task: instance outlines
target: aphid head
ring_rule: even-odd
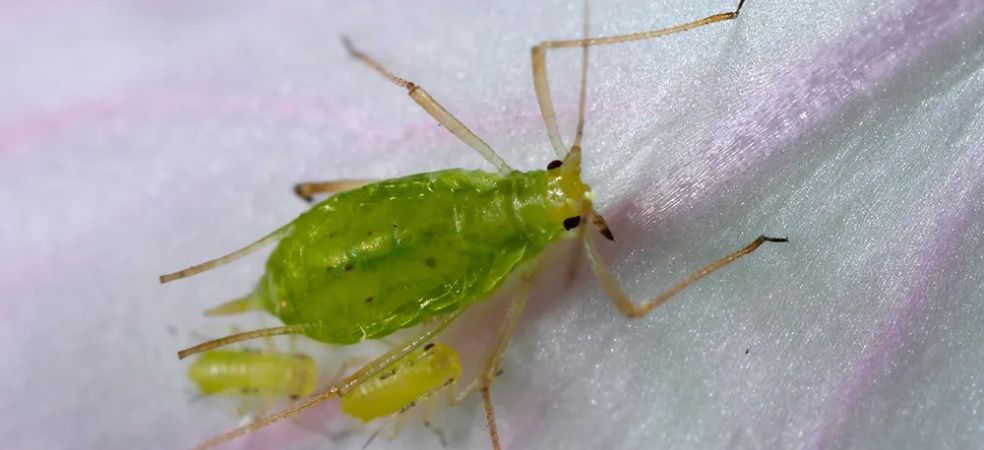
[[[595,211],[591,204],[594,197],[590,187],[581,180],[581,147],[576,145],[571,147],[563,161],[555,160],[550,162],[547,166],[547,184],[551,198],[554,204],[554,217],[563,224],[565,229],[570,230],[576,228],[586,221],[590,221],[602,235],[609,239],[613,239],[604,219]]]
[[[582,182],[580,172],[580,148],[575,146],[568,153],[563,161],[555,160],[547,165],[547,181],[548,195],[554,204],[555,212],[561,220],[574,216],[580,215],[584,202],[590,202],[590,187]]]
[[[614,239],[602,217],[593,209],[592,202],[594,196],[589,185],[585,184],[581,178],[581,147],[574,145],[562,161],[556,160],[547,165],[548,184],[551,196],[555,203],[557,216],[567,230],[578,227],[587,220],[591,222],[601,234],[610,240]]]

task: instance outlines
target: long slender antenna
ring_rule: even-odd
[[[582,52],[578,116],[575,135],[572,146],[580,147],[582,139],[585,120],[586,100],[586,86],[588,67],[588,59],[589,47],[587,43],[589,36],[589,4],[588,0],[584,0],[583,9]]]
[[[161,285],[175,280],[189,277],[232,262],[252,253],[266,245],[282,238],[287,234],[290,229],[290,224],[287,224],[249,245],[226,255],[168,274],[162,275],[159,278]]]

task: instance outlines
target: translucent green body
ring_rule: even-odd
[[[580,214],[580,200],[587,190],[576,173],[568,174],[561,169],[501,174],[454,169],[388,180],[331,196],[294,220],[268,261],[266,271],[250,301],[257,302],[288,325],[307,324],[304,334],[323,342],[341,344],[382,337],[434,315],[453,311],[490,296],[517,266],[535,257],[565,233],[564,219]]]
[[[340,408],[349,415],[366,422],[401,412],[406,409],[415,406],[417,401],[424,399],[436,391],[452,383],[460,376],[461,368],[457,354],[454,350],[444,344],[433,344],[416,350],[384,369],[376,377],[365,382],[341,397]]]
[[[315,390],[317,379],[317,369],[313,360],[305,355],[239,350],[216,350],[202,354],[189,368],[189,376],[203,395],[219,394],[235,396],[250,395],[297,398],[310,395]]]

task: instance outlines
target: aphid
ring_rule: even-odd
[[[532,48],[533,82],[549,139],[558,157],[543,170],[520,172],[513,169],[484,142],[426,92],[421,86],[396,76],[343,38],[348,53],[406,91],[412,99],[439,123],[496,167],[496,173],[453,169],[376,182],[363,180],[300,184],[295,190],[304,198],[322,192],[338,192],[289,223],[247,247],[226,256],[161,277],[161,283],[187,277],[237,259],[269,243],[279,241],[254,292],[223,307],[231,311],[264,309],[283,320],[284,326],[261,329],[207,342],[179,352],[181,357],[248,339],[283,334],[301,334],[329,344],[349,344],[382,337],[430,318],[434,324],[403,345],[393,349],[321,393],[286,410],[203,443],[199,448],[212,447],[326,400],[347,395],[437,335],[468,306],[493,295],[512,274],[521,281],[481,371],[479,382],[493,449],[500,450],[490,390],[504,352],[526,304],[538,257],[545,248],[563,239],[580,239],[592,269],[607,294],[626,317],[641,317],[699,279],[753,251],[766,242],[786,242],[784,238],[759,237],[745,247],[694,272],[659,295],[638,305],[626,296],[597,251],[592,237],[586,233],[587,223],[609,240],[615,239],[602,217],[593,209],[591,188],[581,180],[581,147],[584,125],[588,48],[665,36],[736,18],[745,0],[741,0],[735,10],[665,29],[618,36],[588,38],[587,6],[585,2],[583,39],[544,42]],[[578,119],[572,144],[567,148],[560,138],[546,75],[546,50],[557,48],[582,48]]]
[[[367,381],[341,396],[339,405],[342,412],[367,424],[378,419],[393,418],[390,438],[395,437],[400,431],[406,418],[405,414],[426,401],[423,425],[437,436],[445,448],[446,439],[442,431],[431,424],[431,416],[436,405],[436,394],[442,390],[448,392],[448,404],[457,405],[478,384],[473,381],[463,393],[455,395],[455,387],[461,374],[461,366],[457,352],[447,345],[439,343],[430,343],[416,349],[384,369]],[[362,448],[367,447],[386,426],[386,424],[375,431]]]
[[[271,338],[265,339],[262,348],[220,349],[202,353],[188,368],[188,375],[201,396],[220,396],[240,399],[237,411],[240,416],[261,414],[269,407],[284,399],[294,400],[311,395],[316,388],[318,381],[318,367],[314,359],[306,353],[295,351],[296,336],[291,336],[287,352],[278,350]],[[238,332],[239,328],[234,325],[230,327],[232,333]],[[206,310],[205,315],[215,315],[214,310]]]
[[[284,353],[251,349],[240,350],[215,350],[203,353],[189,368],[188,375],[203,395],[219,395],[241,397],[257,397],[269,399],[289,398],[294,399],[307,396],[315,391],[317,380],[317,366],[310,356],[299,353]]]
[[[425,345],[385,368],[374,377],[341,396],[340,407],[346,414],[366,422],[396,414],[409,409],[439,390],[448,387],[456,382],[462,371],[457,353],[446,345],[438,343]]]
[[[241,350],[214,350],[202,353],[189,368],[188,375],[202,396],[218,395],[242,399],[245,405],[247,400],[258,400],[264,407],[281,398],[297,399],[314,393],[317,381],[317,365],[310,356],[300,353],[284,353],[246,348]],[[415,350],[383,370],[374,377],[341,397],[340,408],[346,414],[367,423],[407,411],[440,390],[452,388],[462,372],[457,353],[447,345],[431,343]]]

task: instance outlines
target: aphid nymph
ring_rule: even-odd
[[[270,351],[230,350],[223,349],[206,352],[199,356],[189,368],[189,376],[203,395],[223,395],[236,396],[251,395],[274,398],[295,398],[305,397],[314,392],[317,380],[317,366],[311,357],[300,353],[282,353]]]
[[[461,372],[461,366],[456,352],[445,344],[427,344],[387,367],[372,379],[358,386],[341,397],[340,407],[344,412],[365,422],[400,413],[416,405],[419,401],[428,397],[457,380]]]

